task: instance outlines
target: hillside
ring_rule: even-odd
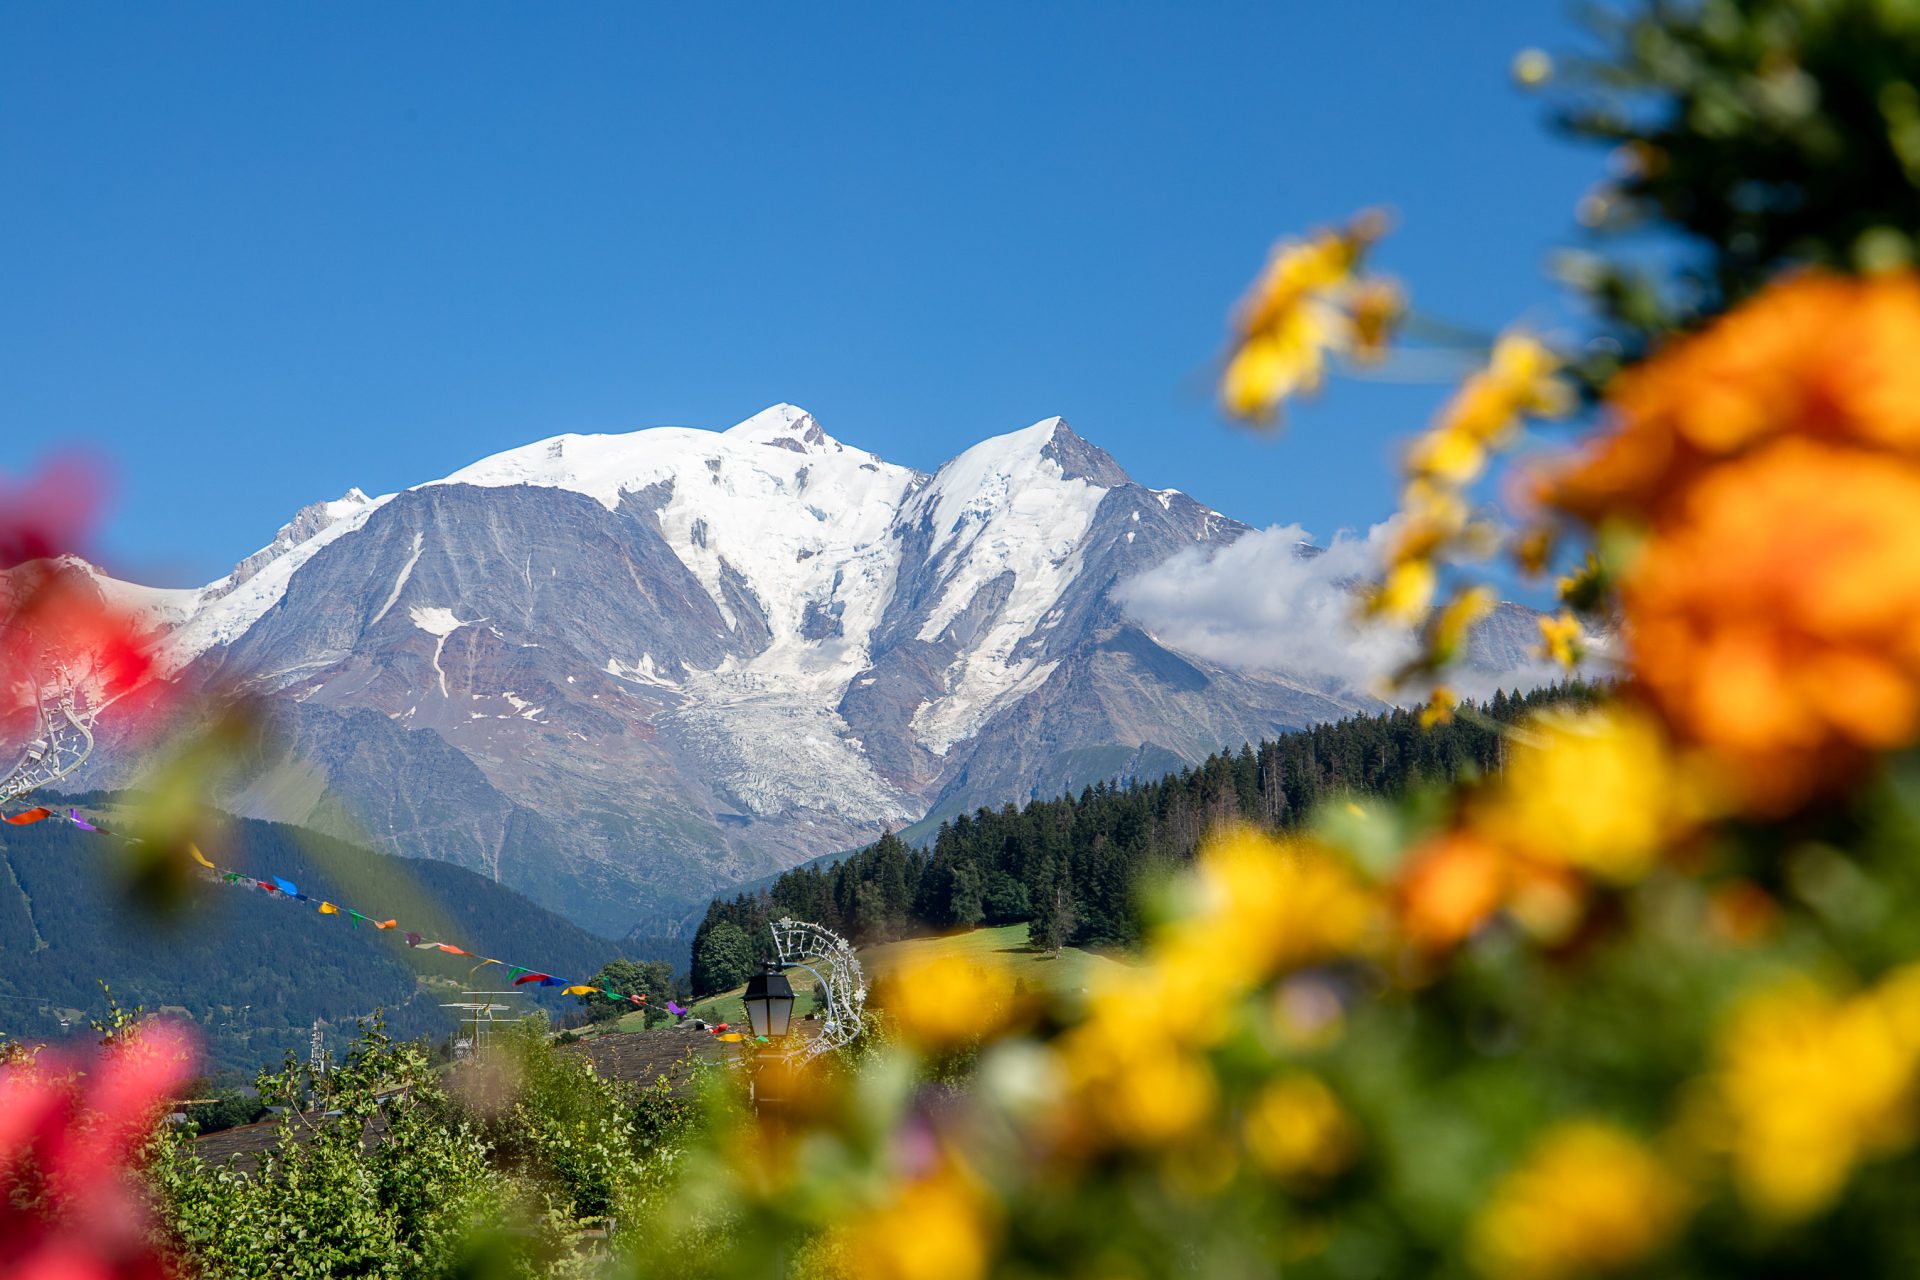
[[[1402,710],[1353,717],[1210,756],[1200,764],[1159,779],[1120,786],[1099,785],[1052,799],[963,813],[940,825],[926,850],[893,835],[826,865],[817,861],[782,874],[766,889],[711,901],[694,934],[691,977],[695,992],[730,984],[703,947],[711,932],[725,924],[742,929],[756,958],[767,949],[765,921],[782,914],[818,922],[860,944],[981,924],[1029,926],[1057,940],[1096,946],[1132,943],[1138,936],[1135,891],[1145,871],[1189,862],[1207,831],[1228,818],[1280,829],[1303,822],[1322,799],[1343,794],[1399,795],[1412,788],[1493,770],[1503,750],[1500,726],[1555,702],[1591,696],[1590,686],[1569,683],[1509,697],[1503,692],[1445,725],[1422,726],[1417,715]]]
[[[51,821],[0,831],[0,1032],[44,1040],[85,1031],[85,1019],[105,1007],[97,981],[106,980],[118,1001],[189,1016],[204,1038],[210,1068],[248,1068],[275,1061],[289,1050],[306,1056],[312,1021],[320,1019],[338,1036],[375,1008],[385,1008],[390,1030],[400,1035],[445,1034],[455,1024],[440,1004],[468,985],[470,960],[409,949],[399,935],[318,913],[313,905],[209,880],[195,880],[181,912],[159,920],[134,907],[121,889],[125,850],[118,840]],[[230,822],[208,852],[223,865],[254,875],[285,877],[313,896],[343,903],[479,953],[584,979],[619,949],[486,878],[447,864],[393,858],[294,827],[242,818]],[[87,796],[82,810],[111,825],[120,813],[105,797]],[[504,974],[498,968],[481,971],[486,989],[499,989]],[[550,1008],[573,1004],[547,995]]]
[[[1024,924],[963,930],[943,935],[914,938],[862,948],[858,955],[869,984],[882,979],[901,966],[947,955],[960,955],[1005,967],[1017,980],[1033,987],[1058,990],[1083,988],[1088,970],[1123,964],[1109,955],[1072,946],[1055,955],[1030,948]],[[691,1006],[692,1015],[713,1022],[738,1022],[743,1016],[744,985],[705,997]],[[815,981],[811,974],[794,968],[786,973],[798,999],[796,1014],[804,1014],[810,1007]],[[643,1016],[634,1013],[619,1020],[619,1031],[639,1031],[643,1026]]]

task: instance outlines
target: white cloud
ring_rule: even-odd
[[[1380,697],[1387,677],[1418,650],[1410,629],[1357,619],[1355,586],[1377,574],[1381,552],[1393,529],[1391,523],[1373,526],[1364,537],[1341,533],[1318,555],[1300,554],[1311,538],[1299,525],[1277,526],[1248,534],[1222,547],[1192,547],[1116,587],[1115,596],[1136,621],[1169,647],[1231,669],[1279,673],[1322,683],[1330,689],[1361,696]],[[1449,683],[1468,697],[1489,696],[1495,687],[1527,687],[1551,681],[1555,673],[1543,663],[1529,662],[1505,671],[1461,669]]]

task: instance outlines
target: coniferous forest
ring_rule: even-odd
[[[1226,753],[1156,781],[1088,787],[1078,795],[961,815],[940,826],[928,849],[917,849],[891,833],[842,859],[794,868],[763,891],[712,901],[692,941],[692,984],[701,995],[737,986],[767,956],[767,921],[783,915],[819,922],[862,945],[942,929],[1026,922],[1037,947],[1127,945],[1139,937],[1135,894],[1145,875],[1190,863],[1204,834],[1230,819],[1279,830],[1299,824],[1325,797],[1348,793],[1394,797],[1419,786],[1492,771],[1500,761],[1500,727],[1554,702],[1591,700],[1594,690],[1577,682],[1515,694],[1499,692],[1473,714],[1457,714],[1450,723],[1422,727],[1417,712],[1396,710],[1320,725]]]

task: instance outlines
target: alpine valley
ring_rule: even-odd
[[[219,799],[237,815],[308,826],[391,853],[448,861],[488,876],[603,935],[664,932],[716,892],[896,829],[1108,780],[1160,775],[1217,749],[1378,706],[1337,682],[1271,671],[1233,670],[1174,649],[1129,617],[1115,587],[1186,549],[1233,542],[1252,530],[1177,491],[1146,489],[1058,418],[982,442],[926,475],[833,440],[805,411],[779,404],[724,432],[677,428],[549,439],[487,458],[439,480],[378,498],[358,492],[304,509],[226,578],[199,590],[157,590],[97,577],[102,592],[140,608],[162,633],[163,672],[174,681],[232,686],[257,695],[278,732]],[[1497,672],[1522,665],[1532,614],[1508,605],[1480,630],[1477,661]],[[80,785],[115,786],[135,781],[139,762],[107,739]]]

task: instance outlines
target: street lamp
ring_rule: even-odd
[[[753,1035],[770,1039],[780,1039],[788,1034],[794,1000],[793,991],[787,978],[780,972],[776,963],[770,961],[765,972],[753,976],[747,984],[744,996]]]

